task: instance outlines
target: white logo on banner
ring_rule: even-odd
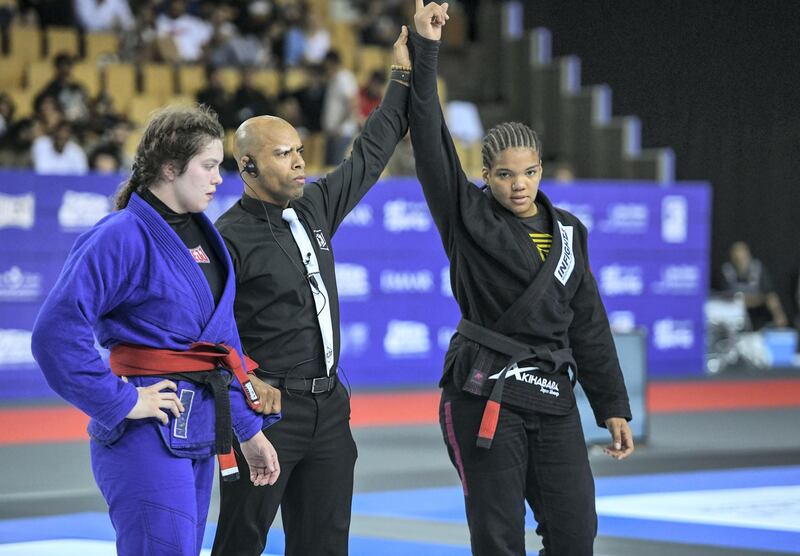
[[[433,273],[427,270],[413,271],[401,271],[385,270],[381,272],[380,281],[381,291],[385,293],[424,293],[432,291],[434,287],[434,282]]]
[[[61,228],[67,231],[80,231],[89,229],[98,221],[110,213],[111,209],[111,202],[108,196],[94,193],[72,191],[68,190],[64,193],[58,213],[58,218]]]
[[[668,243],[685,243],[688,233],[688,206],[687,199],[683,196],[667,196],[663,198],[661,210],[662,213],[661,228],[662,239]]]
[[[562,241],[562,252],[555,270],[554,274],[561,284],[565,286],[574,269],[575,263],[573,247],[572,241],[573,237],[573,226],[563,226],[559,221],[558,224]]]
[[[42,277],[40,273],[25,272],[17,266],[13,266],[7,271],[0,273],[0,301],[8,300],[17,301],[29,301],[37,299],[42,294]]]
[[[342,222],[342,226],[359,227],[367,227],[372,225],[373,221],[373,209],[370,205],[364,204],[360,204],[351,210],[351,211]]]
[[[599,224],[600,230],[610,233],[635,234],[641,234],[646,232],[649,221],[649,210],[647,205],[639,203],[610,204],[607,209],[606,219]]]
[[[17,195],[0,194],[0,229],[5,228],[13,228],[30,229],[34,226],[35,216],[35,196],[32,192],[27,194]]]
[[[452,298],[454,297],[451,285],[450,276],[450,269],[448,265],[442,269],[441,274],[441,294],[447,297]]]
[[[32,332],[28,330],[16,329],[0,329],[0,366],[7,365],[34,364],[35,362],[31,352],[31,344]]]
[[[437,334],[437,339],[438,347],[443,351],[447,351],[449,347],[452,338],[456,331],[456,329],[452,327],[440,327]]]
[[[657,321],[653,324],[654,344],[657,349],[665,350],[670,349],[687,349],[691,348],[694,342],[694,332],[692,320],[684,320],[662,319]]]
[[[340,338],[341,344],[341,354],[344,356],[359,356],[365,352],[368,345],[369,337],[369,327],[367,323],[361,322],[356,322],[341,325],[341,334]]]
[[[370,288],[367,267],[349,263],[336,263],[335,268],[336,279],[338,292],[341,299],[363,299],[369,296]]]
[[[589,204],[574,203],[564,202],[556,203],[557,207],[566,211],[572,214],[580,220],[590,233],[594,225],[594,207]]]
[[[642,271],[641,267],[635,266],[611,265],[600,268],[599,275],[601,292],[607,296],[632,295],[641,295],[644,289]]]
[[[700,293],[701,289],[701,271],[699,266],[695,265],[670,265],[661,268],[661,272],[659,281],[652,284],[652,291],[657,294],[666,295],[695,295]]]
[[[424,232],[431,228],[432,221],[426,203],[422,202],[411,202],[400,199],[386,202],[383,209],[385,229],[390,232],[417,231]]]
[[[627,333],[634,330],[636,323],[635,314],[631,311],[611,311],[608,315],[610,327],[611,327],[612,331],[619,333]]]
[[[393,357],[416,356],[425,355],[430,351],[431,347],[428,328],[424,323],[415,321],[409,321],[391,320],[388,324],[386,334],[384,338],[384,349],[388,356]]]

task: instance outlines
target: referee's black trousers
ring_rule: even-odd
[[[285,556],[347,556],[353,485],[353,475],[357,452],[349,425],[350,411],[349,397],[340,382],[333,391],[321,394],[302,393],[282,391],[282,420],[265,430],[265,434],[277,451],[281,470],[279,479],[274,486],[254,487],[249,478],[249,468],[236,442],[235,450],[241,476],[237,482],[221,482],[220,516],[212,556],[256,556],[262,554],[266,544],[267,533],[280,506],[286,541]]]
[[[477,448],[476,443],[486,399],[461,392],[449,381],[443,388],[440,406],[440,423],[451,461],[458,472],[462,483],[473,555],[478,556],[525,556],[524,518],[526,500],[532,508],[547,556],[591,556],[597,527],[594,493],[594,484],[578,410],[562,417],[532,412],[522,412],[502,407],[498,426],[491,449]]]

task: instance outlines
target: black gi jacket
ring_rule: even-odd
[[[586,393],[598,424],[602,426],[608,417],[631,418],[628,397],[605,310],[594,278],[589,269],[586,228],[574,215],[554,207],[541,190],[536,198],[539,205],[549,212],[553,226],[551,251],[544,263],[535,263],[536,251],[519,219],[469,181],[463,171],[443,117],[437,94],[436,72],[439,44],[412,32],[410,44],[415,59],[408,113],[418,177],[451,265],[451,286],[463,318],[530,346],[546,345],[555,350],[569,347],[577,365],[578,380]],[[452,339],[445,361],[445,380],[450,374],[460,389],[476,362],[479,345],[457,333]],[[532,281],[541,289],[535,302],[528,307],[513,306]],[[495,372],[504,365],[499,359]]]
[[[217,220],[216,225],[227,244],[234,263],[237,289],[234,310],[241,341],[246,354],[258,362],[261,370],[271,376],[306,378],[326,376],[323,345],[312,294],[303,272],[304,265],[287,223],[282,220],[282,208],[246,195]],[[338,364],[340,340],[338,299],[331,239],[342,221],[379,178],[397,144],[408,130],[407,111],[408,87],[391,81],[381,105],[372,113],[359,137],[355,140],[351,156],[332,172],[317,180],[306,184],[303,197],[289,203],[304,226],[314,248],[330,304],[335,355],[334,369]]]

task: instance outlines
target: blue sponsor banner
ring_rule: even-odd
[[[448,266],[439,237],[416,179],[394,178],[379,183],[346,218],[331,241],[336,257],[342,320],[342,366],[353,386],[432,385],[438,381],[445,350],[460,315],[450,289]],[[703,367],[704,331],[702,309],[708,290],[710,188],[701,182],[660,188],[653,183],[590,181],[571,186],[542,183],[542,188],[556,205],[575,213],[590,230],[591,265],[613,325],[620,330],[646,329],[647,336],[649,374],[653,375],[701,374]],[[30,332],[39,306],[52,286],[75,239],[111,210],[111,199],[122,176],[44,177],[25,172],[0,172],[0,399],[50,395],[30,356]],[[240,184],[237,176],[228,176],[207,213],[213,220],[239,198]]]

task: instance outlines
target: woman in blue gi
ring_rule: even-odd
[[[473,554],[491,556],[525,556],[524,518],[526,501],[532,507],[547,556],[591,556],[597,521],[594,502],[594,485],[573,389],[576,377],[586,393],[598,424],[608,429],[613,440],[605,452],[621,460],[633,451],[628,398],[607,318],[588,261],[586,229],[575,216],[556,208],[539,189],[542,168],[540,144],[533,130],[520,123],[503,123],[490,130],[482,144],[484,188],[475,187],[464,174],[443,117],[437,93],[436,70],[442,28],[447,18],[447,4],[417,2],[416,31],[410,37],[413,59],[409,119],[418,177],[450,263],[451,286],[462,316],[445,358],[439,419],[449,456],[461,479]]]
[[[218,169],[223,159],[223,130],[212,110],[201,108],[165,108],[152,117],[137,148],[131,176],[118,192],[115,211],[77,239],[56,284],[42,306],[33,330],[32,351],[48,382],[57,393],[90,416],[91,458],[95,479],[109,507],[110,516],[116,532],[118,554],[136,556],[146,554],[195,556],[200,552],[214,475],[214,454],[229,453],[231,424],[250,467],[250,479],[257,486],[272,485],[280,475],[276,452],[260,430],[279,417],[267,414],[274,409],[273,400],[259,400],[249,382],[233,316],[234,272],[223,241],[203,212],[222,180]],[[110,364],[104,362],[95,347],[95,339],[112,353]]]

